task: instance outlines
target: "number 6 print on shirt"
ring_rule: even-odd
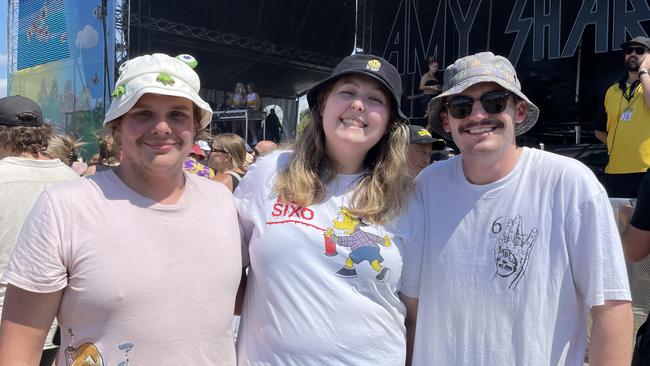
[[[523,233],[522,226],[522,217],[518,215],[513,219],[508,219],[504,230],[501,223],[502,217],[497,218],[492,225],[492,232],[497,235],[494,248],[496,271],[492,280],[498,276],[508,281],[508,288],[513,289],[517,286],[527,267],[529,256],[534,245],[538,234],[538,228],[533,228],[527,236]]]

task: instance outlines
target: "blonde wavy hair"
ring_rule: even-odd
[[[393,221],[406,207],[409,197],[413,190],[413,181],[408,170],[407,151],[409,140],[409,132],[405,121],[398,117],[396,105],[391,105],[391,114],[386,134],[368,151],[364,160],[366,171],[355,189],[348,209],[351,214],[374,224],[387,224]],[[283,202],[293,202],[303,207],[324,201],[326,192],[326,187],[337,175],[333,162],[326,153],[325,140],[321,111],[327,97],[331,91],[335,80],[319,94],[317,105],[311,110],[311,122],[305,128],[301,136],[294,144],[294,152],[287,167],[280,172],[274,184],[274,191]],[[387,90],[383,89],[387,96],[391,95]]]

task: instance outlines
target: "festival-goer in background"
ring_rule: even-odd
[[[607,194],[588,167],[575,160],[536,149],[517,147],[515,138],[532,127],[540,111],[522,92],[514,67],[506,58],[485,51],[459,59],[445,70],[443,93],[431,100],[429,108],[429,126],[435,132],[454,141],[462,153],[455,158],[431,165],[416,178],[417,197],[403,229],[413,235],[408,240],[422,244],[423,252],[406,252],[412,266],[403,274],[401,295],[407,307],[409,339],[415,338],[413,365],[582,365],[584,361],[587,319],[591,315],[589,362],[596,365],[630,365],[632,325],[631,297],[619,235]]]
[[[52,134],[52,135],[48,143],[48,147],[43,154],[51,159],[58,159],[68,166],[72,166],[74,162],[77,162],[80,157],[80,149],[87,144],[80,139],[76,139],[73,137],[68,135]]]
[[[249,83],[246,88],[247,88],[246,101],[246,108],[253,110],[260,110],[261,104],[261,100],[259,94],[255,90],[254,84]],[[254,145],[257,143],[257,132],[260,125],[260,121],[256,120],[249,120],[248,125],[248,132],[250,141],[252,141],[251,144]]]
[[[237,110],[246,109],[246,96],[247,92],[244,84],[240,82],[236,83],[234,91],[231,96],[230,101],[231,105],[231,109]],[[240,135],[244,135],[244,127],[240,121],[235,120],[232,123],[231,127],[229,131]]]
[[[430,100],[437,95],[441,93],[442,87],[440,82],[437,77],[439,66],[438,62],[432,57],[427,58],[428,71],[422,75],[419,88],[423,93],[421,100],[425,112],[427,111],[427,107]]]
[[[246,149],[244,139],[238,135],[230,133],[216,135],[214,138],[211,151],[208,157],[208,165],[215,170],[215,176],[213,179],[226,185],[232,193],[237,187],[241,179],[246,173]]]
[[[246,93],[246,108],[253,110],[260,110],[261,104],[261,100],[259,94],[256,92],[254,84],[250,83],[246,86],[247,95]]]
[[[119,146],[111,134],[103,133],[99,139],[98,142],[99,151],[96,164],[90,164],[86,172],[87,177],[97,172],[111,169],[119,165],[120,161],[120,150]]]
[[[430,132],[425,127],[414,125],[409,125],[410,135],[410,142],[408,148],[408,155],[407,155],[410,173],[414,177],[416,176],[431,163],[431,155],[434,150],[438,151],[446,148],[446,144],[443,140],[433,138]]]
[[[38,197],[46,188],[58,183],[80,177],[70,167],[59,159],[45,155],[52,137],[52,127],[48,124],[44,123],[40,107],[30,99],[18,95],[0,99],[0,274],[4,272],[25,219]],[[43,337],[47,334],[44,341],[34,346],[36,350],[43,349],[42,353],[35,354],[41,358],[41,365],[52,365],[58,348],[51,342],[56,328],[56,322],[49,322],[44,325]],[[7,282],[3,279],[0,283],[0,314],[6,291]],[[4,363],[8,365],[17,363]]]
[[[186,172],[208,178],[213,179],[215,176],[214,170],[208,166],[201,163],[201,161],[205,161],[206,155],[203,151],[198,144],[194,144],[189,154],[184,163],[183,168]]]
[[[256,159],[268,155],[279,148],[278,147],[273,141],[265,140],[264,140],[259,142],[255,145],[254,152]]]
[[[162,53],[133,58],[122,65],[111,105],[103,122],[120,146],[122,159],[119,167],[61,185],[42,194],[25,222],[5,274],[8,285],[0,334],[0,365],[36,365],[40,353],[35,355],[55,314],[61,325],[64,351],[59,353],[57,365],[80,365],[86,363],[110,365],[126,362],[139,365],[236,365],[231,326],[235,295],[241,274],[240,232],[235,204],[231,194],[223,186],[182,171],[183,161],[190,151],[195,131],[208,125],[212,115],[209,105],[199,96],[200,84],[198,76],[184,60],[195,60],[186,54],[174,59]],[[190,223],[195,228],[211,228],[207,230],[183,230]]]
[[[250,258],[250,267],[238,340],[238,363],[245,365],[404,365],[405,356],[404,307],[397,296],[402,268],[408,266],[401,258],[408,244],[393,234],[390,224],[402,213],[410,196],[412,182],[407,172],[406,153],[408,141],[406,118],[400,111],[401,83],[398,71],[383,58],[356,54],[341,61],[329,77],[312,88],[306,96],[314,119],[304,130],[293,151],[278,151],[253,164],[235,194]]]
[[[281,139],[281,135],[283,130],[282,125],[276,113],[275,108],[270,108],[269,113],[266,117],[264,124],[266,133],[266,139],[276,143],[279,143]]]
[[[605,116],[594,126],[596,137],[607,145],[609,158],[603,177],[603,183],[611,197],[635,197],[641,180],[645,172],[650,166],[650,99],[650,56],[650,39],[639,36],[621,44],[624,53],[626,73],[619,81],[607,90],[604,102]]]
[[[239,82],[236,83],[234,91],[231,97],[231,101],[233,109],[242,109],[246,108],[246,96],[247,92],[245,87],[243,83]]]

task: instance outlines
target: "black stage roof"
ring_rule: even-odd
[[[198,71],[204,88],[232,91],[236,82],[254,83],[260,95],[284,98],[294,98],[303,94],[314,84],[326,77],[339,60],[352,52],[354,45],[355,19],[355,1],[301,0],[183,1],[151,2],[131,0],[130,23],[129,57],[155,52],[163,52],[172,55],[184,53],[192,54],[199,62]]]

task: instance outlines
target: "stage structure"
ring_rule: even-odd
[[[130,0],[128,22],[123,21],[128,47],[128,57],[154,52],[164,52],[172,55],[188,53],[196,57],[199,63],[196,70],[201,78],[202,86],[202,96],[209,101],[215,110],[220,110],[228,94],[232,92],[237,82],[253,83],[262,100],[262,108],[272,105],[283,115],[283,129],[287,138],[293,137],[298,111],[297,99],[313,85],[327,76],[340,59],[352,53],[355,47],[355,28],[357,24],[355,1],[299,0],[284,0],[249,2],[218,1],[212,2],[190,1],[171,1],[162,6],[155,2],[136,0]],[[225,113],[219,113],[220,118],[224,118]],[[241,124],[246,124],[242,117]]]
[[[590,129],[590,124],[598,115],[606,88],[618,80],[624,74],[623,57],[619,44],[637,35],[647,36],[650,25],[650,6],[646,0],[591,0],[573,1],[551,0],[402,0],[389,1],[365,0],[372,3],[372,46],[370,52],[382,55],[395,64],[403,77],[405,87],[404,95],[418,96],[420,76],[427,70],[426,59],[430,55],[438,60],[442,70],[461,56],[488,50],[507,57],[516,67],[525,92],[541,108],[541,121],[527,135],[554,133],[562,130],[583,132]],[[408,114],[419,118],[425,114],[418,101],[404,100]],[[578,137],[584,142],[593,135],[589,132]],[[424,119],[415,118],[415,122],[424,123]]]
[[[37,101],[42,108],[44,116],[57,132],[69,134],[89,142],[94,142],[102,124],[105,106],[110,96],[110,87],[114,78],[114,10],[114,4],[99,0],[9,0],[8,54],[8,95],[22,95]],[[86,153],[92,153],[92,147]]]

